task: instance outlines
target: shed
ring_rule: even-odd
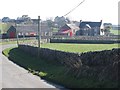
[[[16,28],[13,26],[12,26],[8,29],[7,34],[8,38],[15,38],[16,36]]]
[[[62,26],[58,32],[58,34],[63,35],[74,36],[77,30],[79,30],[79,26],[78,28],[75,24],[64,24],[66,25]]]

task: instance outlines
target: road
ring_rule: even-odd
[[[21,67],[20,67],[14,63],[9,60],[8,59],[8,58],[3,55],[2,54],[2,50],[4,50],[6,48],[12,47],[17,45],[5,45],[1,46],[0,44],[0,51],[1,49],[0,54],[0,73],[1,71],[0,76],[0,89],[3,88],[54,88],[60,90],[62,87],[63,89],[63,87],[53,84],[51,84],[47,82],[46,81],[41,79],[40,77],[33,75],[30,73],[28,73],[28,71]]]

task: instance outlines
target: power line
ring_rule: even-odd
[[[84,2],[86,0],[84,0],[77,5],[77,6],[72,9],[67,13],[64,15],[64,17],[71,13],[72,12]]]

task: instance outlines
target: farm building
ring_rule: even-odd
[[[6,31],[0,35],[2,35],[2,38],[15,38],[16,36],[16,31],[18,35],[23,37],[24,36],[36,36],[38,33],[38,25],[36,24],[32,24],[34,25],[29,24],[23,25],[17,24],[17,26],[16,27],[12,25],[10,25],[7,29],[6,27],[4,31]],[[41,31],[41,36],[52,36],[52,32],[51,28],[50,28],[46,25],[41,24],[40,26],[42,27],[40,27]]]
[[[15,38],[16,36],[16,28],[13,26],[12,26],[8,29],[7,33],[7,37],[10,38]]]
[[[76,35],[79,36],[79,35],[86,36],[96,36],[100,35],[101,29],[100,31],[101,28],[102,20],[99,22],[94,22],[84,21],[80,20],[80,25],[79,26],[80,30],[76,32]]]
[[[80,27],[78,27],[74,24],[65,24],[65,25],[61,27],[57,34],[57,35],[61,35],[74,36],[77,30],[78,32],[79,28]]]
[[[36,36],[38,32],[38,25],[34,24],[36,25],[24,25],[20,26],[22,25],[16,27],[17,30],[19,35],[33,36]],[[41,36],[51,36],[52,32],[50,28],[49,27],[45,25],[41,25],[40,29],[41,27]]]

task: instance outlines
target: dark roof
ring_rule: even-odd
[[[103,22],[80,22],[80,23],[79,27],[82,28],[86,27],[88,24],[91,28],[94,27],[100,27],[102,23]]]
[[[7,32],[14,31],[16,31],[16,28],[13,26],[11,26],[8,30]]]

